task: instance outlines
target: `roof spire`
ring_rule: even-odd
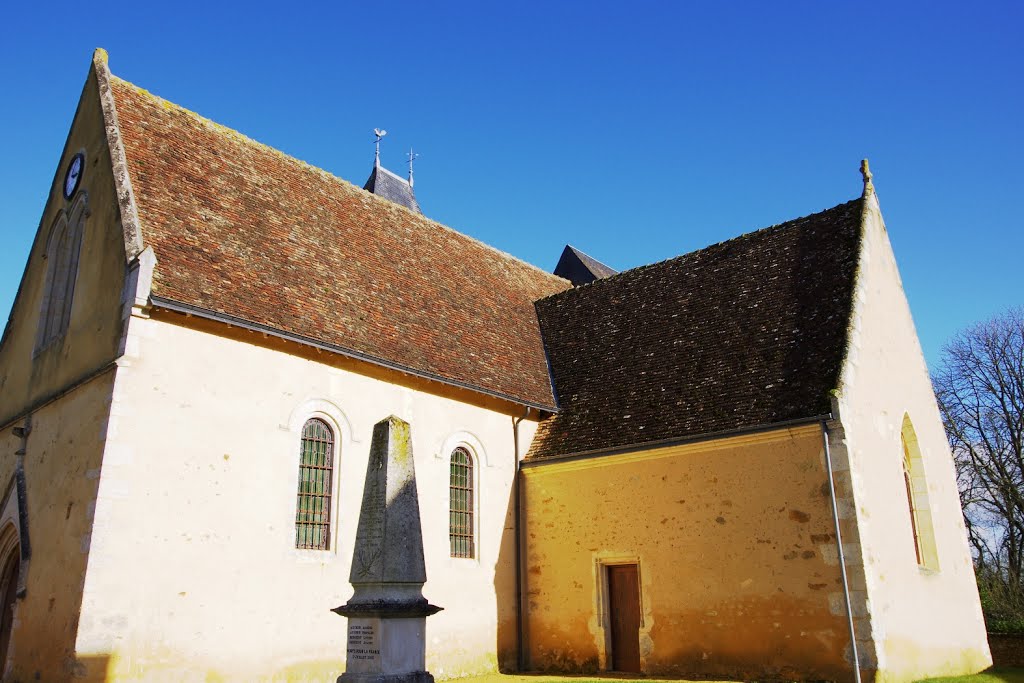
[[[872,181],[873,176],[870,170],[868,159],[864,158],[861,162],[860,170],[863,178],[864,185],[863,196],[866,197],[874,193],[874,189]]]
[[[383,137],[387,135],[387,131],[379,128],[374,128],[375,140],[375,166],[380,166],[380,142]]]
[[[408,183],[411,189],[414,183],[413,176],[413,170],[414,160],[420,155],[415,153],[414,153],[412,146],[408,153],[408,166],[409,164]]]

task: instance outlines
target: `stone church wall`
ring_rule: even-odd
[[[423,526],[427,579],[424,596],[446,610],[427,620],[427,667],[440,678],[492,670],[515,659],[513,510],[510,495],[516,460],[511,416],[376,380],[313,360],[154,319],[132,318],[127,355],[118,374],[93,538],[93,556],[83,602],[81,645],[109,657],[109,681],[254,680],[330,681],[344,670],[346,620],[328,611],[349,600],[351,556],[373,424],[393,413],[410,423]],[[341,444],[334,489],[334,540],[329,551],[296,550],[294,526],[301,428],[310,416],[327,420]],[[457,444],[474,453],[477,496],[477,558],[449,558],[449,455]],[[534,428],[526,421],[520,426],[524,452]]]
[[[598,671],[612,668],[605,566],[631,562],[639,565],[642,620],[640,631],[641,668],[645,674],[736,679],[786,678],[841,680],[849,671],[843,655],[850,642],[844,612],[820,426],[814,425],[652,450],[525,467],[527,642],[531,668],[549,671]]]
[[[990,663],[985,631],[959,501],[953,465],[928,375],[876,197],[872,194],[867,201],[862,262],[857,282],[849,348],[836,401],[836,415],[842,426],[834,448],[837,464],[849,459],[861,547],[853,549],[863,556],[867,594],[864,608],[870,618],[870,634],[865,621],[858,624],[859,636],[873,643],[873,650],[862,654],[862,662],[877,663],[879,681],[907,681],[979,671]],[[902,464],[904,459],[901,433],[920,460],[920,470],[913,483],[920,509],[917,523],[924,556],[917,560]]]
[[[49,192],[19,291],[12,310],[10,324],[0,347],[0,426],[16,418],[31,406],[52,397],[68,386],[102,369],[118,356],[123,329],[120,301],[126,270],[124,244],[108,147],[95,75],[89,75],[62,155],[56,162],[54,182]],[[46,289],[48,264],[47,246],[55,221],[70,204],[63,199],[63,180],[68,163],[78,151],[84,152],[85,160],[79,191],[88,195],[88,215],[85,221],[69,327],[62,338],[40,350],[36,348],[39,320]]]
[[[114,375],[111,370],[32,413],[31,431],[24,443],[24,482],[30,557],[22,566],[23,597],[15,602],[13,634],[8,653],[9,666],[2,680],[31,680],[60,681],[91,671],[103,681],[107,658],[105,654],[76,649],[80,610],[87,567],[93,563],[91,533]],[[23,442],[12,434],[13,425],[0,431],[0,442],[4,455],[0,462],[0,483],[14,487],[15,452]]]

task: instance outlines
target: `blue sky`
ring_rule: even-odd
[[[911,3],[735,2],[711,3],[402,3],[334,3],[286,10],[284,3],[13,4],[6,8],[0,38],[5,77],[0,109],[3,163],[0,167],[0,314],[9,312],[95,46],[107,48],[113,74],[361,186],[372,166],[374,126],[389,130],[381,151],[385,165],[404,174],[404,152],[416,146],[416,194],[426,215],[549,270],[567,242],[620,270],[656,261],[846,201],[860,194],[859,159],[868,157],[927,360],[934,365],[943,343],[958,329],[1024,301],[1024,221],[1018,204],[1024,197],[1024,4]]]

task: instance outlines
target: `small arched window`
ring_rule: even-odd
[[[475,534],[474,505],[474,485],[473,458],[467,448],[457,447],[451,453],[450,466],[450,556],[458,558],[475,558],[474,538]]]
[[[295,529],[295,548],[327,550],[330,544],[333,469],[334,459],[334,435],[329,425],[319,418],[311,418],[303,426],[301,441]]]
[[[901,444],[902,470],[910,521],[910,526],[917,564],[925,569],[938,570],[938,558],[931,512],[928,497],[928,489],[925,477],[923,462],[916,434],[908,416],[904,416],[900,438]]]

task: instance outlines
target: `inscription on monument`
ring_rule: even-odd
[[[374,624],[358,623],[356,619],[351,619],[348,627],[347,650],[347,660],[352,661],[361,661],[372,662],[380,659],[380,651],[377,630]]]

